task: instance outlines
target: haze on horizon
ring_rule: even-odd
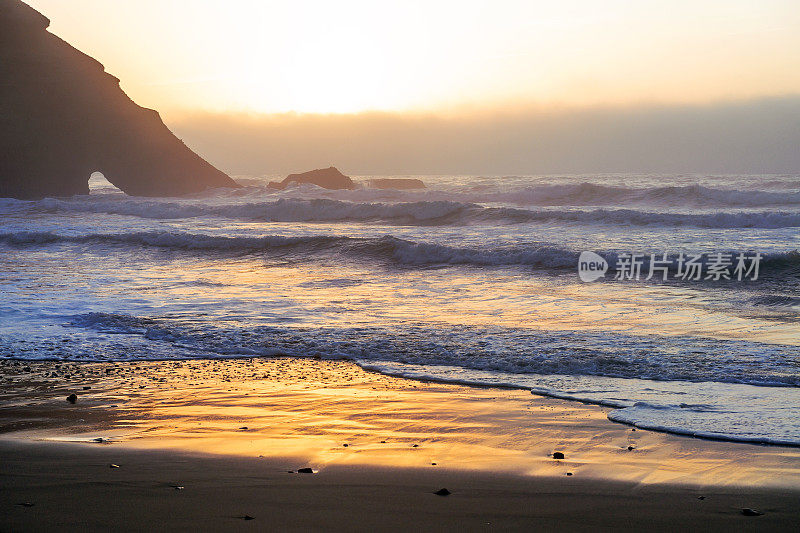
[[[221,0],[149,0],[108,2],[104,0],[28,0],[29,4],[51,19],[50,31],[101,62],[138,104],[158,110],[171,128],[223,170],[236,173],[281,172],[334,163],[351,173],[645,171],[800,172],[800,97],[800,3],[788,0],[637,1],[450,1],[360,2]],[[625,149],[609,155],[600,152],[625,144]]]

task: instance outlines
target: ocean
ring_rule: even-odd
[[[767,444],[800,445],[800,177],[792,175],[728,176],[686,175],[573,175],[569,176],[419,176],[428,186],[423,190],[384,190],[368,187],[371,176],[355,177],[358,189],[332,192],[308,184],[275,192],[264,185],[276,176],[237,176],[244,188],[219,190],[182,198],[130,198],[93,176],[90,195],[34,201],[0,199],[0,358],[31,360],[114,361],[289,356],[348,359],[369,370],[410,378],[529,389],[534,393],[610,406],[610,420],[684,435]],[[581,252],[593,252],[608,264],[595,281],[583,282],[578,271]],[[700,276],[685,275],[690,258],[694,257]]]

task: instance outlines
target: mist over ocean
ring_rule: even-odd
[[[429,188],[405,191],[370,189],[367,177],[357,178],[359,189],[335,192],[308,185],[276,191],[264,187],[270,177],[238,176],[245,187],[180,198],[133,198],[92,181],[92,194],[65,199],[0,200],[0,358],[100,361],[248,357],[283,355],[350,359],[371,370],[417,378],[529,388],[539,393],[609,405],[610,419],[673,432],[744,441],[800,445],[800,177],[792,175],[729,176],[671,175],[584,175],[576,176],[419,176]],[[681,254],[761,253],[758,279],[680,280],[671,264],[668,279],[615,280],[613,269],[597,282],[583,283],[577,276],[578,255],[591,250],[612,263],[625,253],[668,255],[672,262]]]

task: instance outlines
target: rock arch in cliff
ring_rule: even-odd
[[[88,193],[87,179],[93,171],[100,172],[127,194],[145,196],[170,196],[201,191],[210,187],[237,187],[235,182],[192,151],[167,128],[156,111],[137,106],[120,88],[118,79],[105,72],[103,65],[47,31],[49,20],[19,0],[0,0],[0,197],[33,198],[47,196],[65,196]]]

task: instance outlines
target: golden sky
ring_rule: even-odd
[[[29,4],[51,19],[51,31],[103,63],[136,102],[171,117],[194,111],[280,113],[346,113],[366,111],[447,111],[469,109],[594,106],[663,103],[700,103],[800,93],[800,2],[793,0],[598,1],[594,0],[387,1],[131,0],[28,0]]]

